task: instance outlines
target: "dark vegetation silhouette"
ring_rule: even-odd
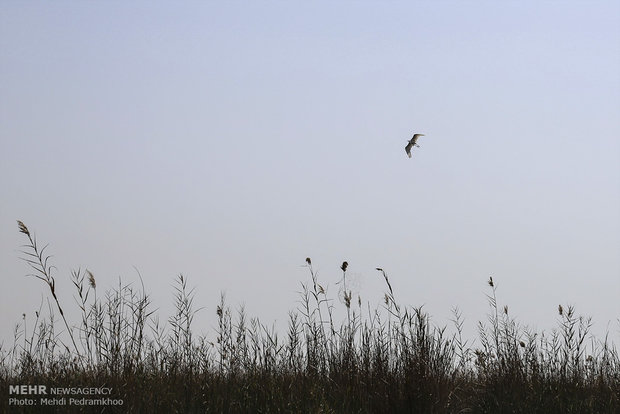
[[[95,277],[89,270],[73,270],[70,280],[81,319],[70,325],[56,295],[57,289],[66,289],[69,281],[56,283],[49,257],[23,222],[18,222],[20,232],[27,237],[23,258],[52,296],[35,314],[35,323],[26,327],[26,318],[16,327],[12,346],[0,348],[0,382],[4,391],[3,412],[168,412],[172,413],[241,412],[381,413],[386,412],[440,413],[620,413],[620,360],[616,347],[605,337],[602,341],[590,336],[591,319],[577,316],[572,306],[558,307],[558,328],[550,333],[538,333],[520,325],[498,301],[495,280],[488,280],[490,310],[487,321],[478,323],[479,337],[476,343],[462,339],[463,319],[458,309],[453,309],[455,333],[449,336],[445,327],[434,326],[423,309],[398,304],[386,271],[376,268],[387,284],[383,304],[373,309],[365,306],[347,290],[347,263],[343,261],[340,300],[334,300],[320,283],[310,258],[305,259],[310,279],[301,284],[299,307],[288,315],[287,333],[279,334],[255,318],[248,317],[243,308],[233,312],[223,297],[215,309],[218,324],[213,335],[194,336],[192,323],[195,315],[194,294],[183,275],[177,277],[174,294],[175,313],[166,321],[159,320],[144,287],[124,284],[98,295]],[[122,406],[89,407],[8,407],[7,388],[15,384],[45,384],[51,387],[113,387],[113,398],[124,400]],[[346,307],[346,320],[336,323],[336,306]]]

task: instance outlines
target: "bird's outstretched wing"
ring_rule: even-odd
[[[411,151],[412,146],[411,142],[406,145],[405,150],[409,158],[413,157],[412,156]]]

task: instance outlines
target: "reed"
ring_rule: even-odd
[[[458,308],[453,309],[454,333],[433,324],[423,308],[399,304],[387,272],[376,268],[385,282],[384,303],[379,306],[364,305],[358,296],[356,306],[347,287],[347,261],[342,264],[341,290],[334,301],[307,257],[308,281],[302,281],[297,308],[288,314],[288,328],[283,335],[259,320],[248,316],[243,307],[232,310],[223,294],[213,310],[217,319],[216,332],[194,335],[195,295],[183,274],[175,279],[173,298],[176,312],[162,322],[154,309],[140,277],[140,286],[122,284],[98,295],[95,277],[88,269],[72,271],[67,284],[56,282],[49,259],[23,223],[18,221],[19,231],[28,237],[24,259],[46,285],[50,295],[34,313],[32,324],[26,316],[17,325],[12,346],[0,348],[0,382],[5,390],[9,384],[47,384],[51,386],[109,386],[124,403],[122,407],[106,407],[105,412],[367,412],[466,413],[616,413],[620,411],[620,360],[616,347],[605,337],[600,341],[589,334],[593,321],[578,315],[572,306],[558,306],[558,328],[550,332],[535,332],[513,319],[507,305],[500,305],[496,280],[488,279],[488,319],[478,323],[478,339],[466,340],[462,336],[464,321]],[[79,318],[71,325],[55,292],[72,286]],[[4,399],[3,412],[38,412],[36,407],[9,407]],[[58,412],[83,412],[83,407],[64,407]],[[57,331],[59,313],[62,332]],[[345,315],[339,324],[337,315]]]

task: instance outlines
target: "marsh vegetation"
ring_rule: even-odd
[[[174,314],[165,321],[159,319],[144,286],[124,285],[99,293],[94,275],[87,270],[74,270],[67,279],[58,280],[46,252],[26,226],[19,221],[19,230],[27,239],[23,257],[50,297],[27,325],[25,319],[16,326],[13,343],[0,348],[0,380],[4,391],[11,384],[45,384],[51,387],[113,387],[114,398],[123,399],[123,406],[92,407],[92,412],[276,412],[353,413],[357,412],[466,413],[616,413],[620,411],[620,360],[617,349],[607,338],[599,339],[590,336],[591,320],[577,315],[572,306],[558,306],[558,328],[550,332],[535,332],[517,322],[498,300],[496,283],[491,277],[488,281],[489,318],[478,323],[478,339],[469,341],[463,338],[463,318],[456,308],[451,330],[434,325],[425,310],[400,303],[386,271],[376,269],[385,282],[384,301],[373,309],[347,291],[347,262],[341,264],[341,290],[337,298],[331,297],[320,281],[309,257],[306,261],[308,279],[302,282],[296,310],[289,312],[287,332],[279,332],[245,313],[243,308],[232,310],[223,297],[218,305],[205,308],[217,315],[216,331],[196,336],[193,321],[197,308],[186,278],[180,275],[175,281]],[[80,320],[71,320],[56,294],[58,289],[72,289]],[[5,393],[3,412],[41,412],[41,407],[9,407]],[[49,412],[85,412],[87,407],[46,407]]]

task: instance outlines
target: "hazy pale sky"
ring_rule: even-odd
[[[46,292],[41,282],[29,277],[18,252],[25,239],[17,230],[16,220],[23,220],[54,256],[58,292],[68,308],[73,300],[69,271],[87,267],[95,274],[100,292],[123,282],[139,283],[135,265],[164,320],[170,315],[174,278],[182,272],[196,291],[196,305],[203,307],[195,331],[210,333],[220,292],[225,291],[230,305],[245,304],[249,315],[283,323],[297,302],[301,282],[310,279],[303,260],[309,255],[323,283],[336,295],[340,262],[349,261],[349,273],[364,303],[379,305],[386,287],[374,267],[385,268],[399,301],[414,306],[423,305],[439,325],[448,323],[451,307],[460,306],[471,333],[488,310],[486,280],[492,275],[498,286],[499,302],[523,323],[546,330],[556,325],[558,303],[575,305],[579,314],[593,315],[597,330],[619,334],[620,306],[620,3],[613,1],[228,2],[3,2],[0,6],[0,263],[3,281],[0,293],[0,333],[8,339],[24,312],[30,319]],[[414,131],[425,134],[409,160],[403,148]]]

